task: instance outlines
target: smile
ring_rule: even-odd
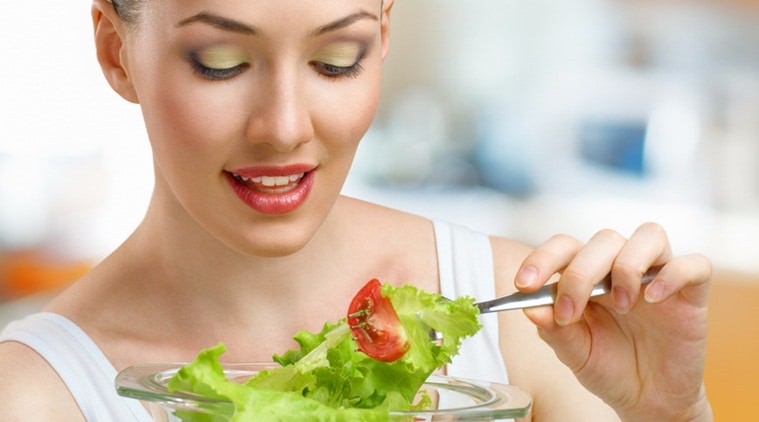
[[[249,207],[261,213],[269,215],[281,215],[294,211],[306,202],[313,186],[316,172],[314,166],[295,165],[289,167],[251,168],[225,172],[226,177],[232,189],[238,198]]]
[[[282,176],[260,176],[248,178],[237,174],[232,173],[233,178],[240,183],[245,185],[250,188],[263,193],[272,193],[270,194],[284,193],[288,192],[296,188],[306,173],[300,173]]]

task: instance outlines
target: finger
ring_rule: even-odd
[[[638,301],[641,290],[640,286],[643,274],[651,267],[660,266],[669,261],[672,257],[671,247],[667,236],[664,230],[660,225],[653,223],[645,223],[636,229],[619,253],[611,269],[612,281],[612,296],[616,312],[626,314]]]
[[[523,310],[526,316],[537,326],[539,335],[554,351],[559,359],[574,372],[580,371],[587,361],[591,351],[590,336],[588,332],[588,328],[586,324],[574,324],[567,326],[560,326],[555,321],[552,308],[548,307],[537,307]]]
[[[537,290],[542,286],[556,273],[563,269],[571,260],[582,246],[582,243],[573,237],[566,235],[555,235],[530,253],[524,260],[519,269],[515,278],[515,286],[520,290],[531,292]]]
[[[612,230],[606,229],[598,232],[588,242],[576,255],[562,272],[558,282],[556,300],[554,307],[556,322],[563,327],[580,319],[589,299],[592,290],[609,272],[619,252],[625,244],[626,239],[618,233]]]
[[[659,303],[668,299],[678,292],[687,300],[695,306],[705,306],[708,300],[708,282],[711,278],[712,270],[711,262],[701,254],[694,254],[675,258],[668,262],[646,288],[644,292],[644,299],[650,303]],[[686,289],[689,287],[700,287],[696,289]]]

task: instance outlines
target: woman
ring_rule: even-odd
[[[0,420],[150,420],[138,402],[116,396],[111,382],[116,371],[139,362],[190,361],[198,351],[223,339],[229,350],[223,357],[229,361],[262,361],[293,346],[290,335],[301,329],[318,330],[323,322],[339,319],[353,294],[371,277],[450,295],[471,293],[482,299],[519,290],[534,291],[560,272],[558,301],[554,306],[503,314],[487,320],[484,334],[448,369],[449,373],[509,381],[531,393],[534,403],[529,420],[711,420],[711,412],[702,381],[710,263],[702,256],[674,257],[662,228],[644,223],[629,239],[603,229],[586,244],[558,235],[536,249],[505,239],[486,236],[339,195],[359,142],[372,120],[379,100],[382,62],[389,49],[391,0],[224,0],[94,0],[92,10],[97,56],[107,81],[120,96],[141,106],[153,151],[156,185],[145,218],[130,237],[103,262],[49,304],[43,313],[7,327],[0,344]],[[615,290],[610,298],[588,302],[591,287],[611,271]],[[662,266],[656,279],[641,290],[640,277],[651,266]]]

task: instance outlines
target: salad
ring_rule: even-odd
[[[419,389],[433,372],[447,363],[457,354],[462,341],[477,332],[481,326],[478,320],[479,311],[470,297],[449,300],[409,285],[397,287],[373,279],[360,289],[349,305],[345,318],[333,323],[325,323],[320,333],[300,331],[293,337],[300,347],[272,357],[281,366],[259,372],[244,383],[231,382],[225,375],[219,358],[226,350],[223,343],[200,352],[193,362],[180,369],[168,384],[169,391],[186,391],[205,397],[230,401],[233,405],[234,413],[215,417],[184,410],[179,416],[186,422],[223,420],[238,421],[266,420],[365,421],[386,421],[390,410],[419,410],[431,406],[432,400]],[[431,341],[430,328],[442,334],[442,341]]]

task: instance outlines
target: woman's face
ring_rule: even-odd
[[[140,20],[126,39],[122,59],[137,98],[142,108],[153,151],[157,177],[154,202],[174,219],[191,221],[236,250],[259,256],[287,255],[303,248],[321,225],[339,194],[359,142],[372,121],[379,98],[381,79],[381,64],[389,46],[387,22],[391,2],[375,0],[149,0]]]

